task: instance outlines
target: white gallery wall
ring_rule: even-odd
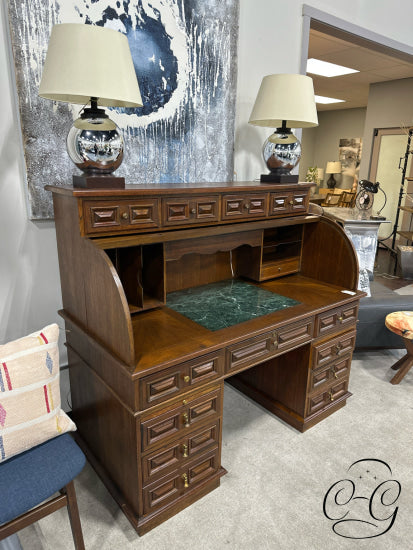
[[[56,322],[64,326],[56,312],[61,306],[59,275],[54,228],[53,222],[32,222],[28,220],[26,210],[26,197],[20,131],[14,103],[12,73],[7,48],[7,22],[3,0],[0,18],[0,250],[0,342],[4,342],[40,328],[49,323]],[[248,126],[248,118],[263,76],[270,73],[299,72],[301,51],[302,15],[302,2],[297,0],[240,0],[240,18],[237,105],[235,145],[235,172],[238,180],[256,179],[264,169],[260,154],[262,144],[269,131]],[[413,3],[409,0],[393,0],[390,12],[388,3],[375,0],[312,0],[311,6],[397,41],[413,46],[411,23],[413,19]],[[65,139],[66,129],[62,129],[62,139]],[[64,348],[60,348],[65,362]]]

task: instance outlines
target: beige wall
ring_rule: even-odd
[[[369,172],[369,166],[375,128],[384,128],[399,127],[402,125],[413,125],[413,78],[378,83],[370,85],[363,140],[363,153],[360,170],[360,178],[368,178]]]
[[[366,108],[358,108],[356,109],[348,109],[333,111],[318,112],[319,126],[313,129],[303,130],[302,146],[303,152],[302,158],[300,164],[300,181],[304,180],[308,166],[316,166],[325,170],[327,161],[334,161],[339,159],[339,142],[340,138],[349,138],[362,137],[364,132]],[[349,177],[335,176],[337,183],[337,187],[347,188],[351,188],[353,180]],[[325,175],[323,185],[325,188],[328,177]]]

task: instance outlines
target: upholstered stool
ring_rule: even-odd
[[[385,319],[385,324],[388,329],[403,338],[403,341],[407,351],[406,355],[396,362],[391,368],[398,371],[390,382],[393,384],[398,384],[412,367],[413,363],[413,311],[399,311],[388,314]]]
[[[0,464],[0,541],[30,524],[63,507],[67,506],[76,550],[85,550],[73,480],[85,466],[85,456],[69,434],[64,434],[13,457]],[[50,499],[54,494],[60,492],[60,495]]]

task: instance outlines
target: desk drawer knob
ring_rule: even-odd
[[[184,378],[184,382],[186,383],[190,382],[190,377],[189,375],[185,375]]]
[[[183,419],[185,428],[191,427],[190,426],[188,413],[183,413]]]
[[[295,204],[293,200],[290,200],[289,203],[289,205],[293,206]]]
[[[339,378],[338,377],[337,373],[334,366],[332,366],[331,369],[332,374],[333,374],[335,379]]]
[[[123,212],[121,215],[122,219],[127,220],[128,218],[128,214],[127,212]]]
[[[188,488],[189,487],[188,478],[187,474],[185,472],[183,475],[182,473],[182,478],[184,481],[184,488]]]
[[[196,209],[194,208],[192,208],[191,211],[192,214],[196,214]]]
[[[335,345],[334,348],[336,355],[338,355],[342,348],[342,345],[339,343]]]
[[[331,402],[335,400],[334,399],[333,393],[331,388],[329,392],[329,397]]]
[[[188,456],[188,446],[187,444],[184,444],[182,445],[183,455],[181,455],[185,458],[189,457]]]
[[[341,317],[338,317],[338,320],[341,324],[344,320],[343,316],[339,316]]]

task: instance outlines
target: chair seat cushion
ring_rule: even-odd
[[[398,312],[393,312],[387,315],[385,320],[385,324],[388,329],[402,337],[410,340],[413,339],[413,311],[396,311]]]
[[[0,464],[0,524],[10,521],[46,500],[61,489],[78,475],[85,465],[85,456],[69,434],[63,434],[16,456]]]

